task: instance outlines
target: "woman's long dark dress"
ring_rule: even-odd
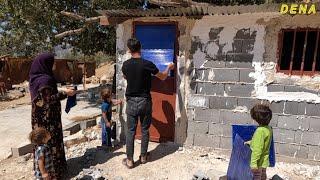
[[[53,176],[59,179],[66,173],[67,165],[66,161],[63,140],[63,135],[61,117],[61,105],[60,101],[67,97],[64,93],[58,92],[50,87],[42,87],[39,93],[33,101],[32,104],[32,129],[38,127],[42,127],[48,130],[51,135],[51,139],[48,144],[51,150],[55,172]]]

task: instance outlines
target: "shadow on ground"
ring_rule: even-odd
[[[68,159],[67,161],[68,167],[68,173],[65,178],[66,179],[70,179],[76,177],[83,169],[87,169],[98,164],[103,164],[107,162],[109,160],[117,156],[124,154],[124,152],[114,152],[121,148],[122,148],[122,146],[118,146],[111,151],[113,152],[107,152],[106,150],[98,148],[93,148],[87,149],[84,155],[80,157]]]
[[[167,142],[169,143],[162,143],[158,145],[157,146],[156,148],[148,152],[148,162],[153,162],[158,160],[164,158],[164,157],[174,153],[179,149],[179,146],[171,142]],[[142,163],[139,161],[138,160],[135,164],[135,166],[138,166]]]

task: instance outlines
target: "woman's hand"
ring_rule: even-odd
[[[65,92],[67,95],[68,96],[74,96],[76,93],[76,91],[72,89],[68,88],[65,90]]]
[[[46,173],[42,175],[42,178],[45,180],[50,180],[50,177],[48,173]]]

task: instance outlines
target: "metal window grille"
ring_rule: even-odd
[[[299,28],[295,29],[282,29],[279,34],[278,47],[279,47],[278,52],[278,58],[277,71],[285,73],[291,75],[313,75],[320,72],[320,29],[306,28]]]

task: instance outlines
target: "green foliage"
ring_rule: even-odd
[[[66,31],[80,28],[84,26],[84,22],[71,19],[60,14],[61,11],[73,12],[81,15],[85,17],[94,17],[100,15],[94,10],[109,9],[135,8],[137,3],[125,0],[79,0],[81,1],[66,0],[0,0],[0,54],[9,54],[15,56],[32,56],[43,51],[52,51],[56,45],[61,45],[65,47],[70,45],[74,47],[76,51],[80,52],[86,55],[92,55],[100,51],[106,54],[114,54],[115,50],[115,40],[116,36],[114,27],[102,27],[97,23],[87,26],[84,32],[79,35],[68,36],[62,39],[55,39],[53,35]]]
[[[209,3],[217,5],[248,5],[255,4],[272,3],[287,3],[298,2],[296,1],[301,2],[301,0],[193,0],[194,2],[198,2]]]

